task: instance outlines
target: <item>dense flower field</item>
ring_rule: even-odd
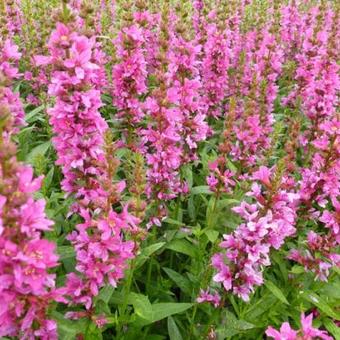
[[[340,254],[340,119],[339,106],[340,5],[337,1],[277,0],[159,0],[62,0],[1,0],[0,7],[0,334],[1,339],[122,339],[126,340],[249,339],[303,340],[320,339],[340,339]]]

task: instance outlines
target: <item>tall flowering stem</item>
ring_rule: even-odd
[[[180,180],[179,175],[179,169],[181,162],[182,149],[180,142],[181,114],[177,108],[171,107],[168,99],[169,87],[166,73],[169,67],[168,52],[169,44],[168,40],[172,35],[173,25],[169,24],[169,17],[170,17],[168,5],[166,4],[163,10],[160,26],[160,36],[159,43],[160,47],[158,57],[159,65],[155,70],[156,86],[144,103],[144,107],[148,120],[148,124],[146,128],[142,130],[143,154],[144,152],[148,166],[147,175],[147,183],[146,192],[149,197],[156,200],[172,199],[179,193],[183,191],[183,185]]]
[[[143,108],[142,103],[139,98],[147,92],[146,47],[145,29],[137,23],[133,23],[126,27],[122,28],[114,42],[116,49],[116,56],[119,62],[114,65],[112,74],[113,88],[112,96],[113,98],[113,104],[118,108],[118,117],[122,119],[124,127],[128,129],[140,122],[143,117]]]
[[[316,224],[322,226],[318,231],[309,230],[307,237],[307,241],[304,249],[295,249],[291,251],[289,258],[296,261],[305,267],[305,269],[314,272],[317,278],[326,282],[331,266],[340,266],[340,256],[336,253],[340,243],[340,202],[339,204],[340,186],[340,122],[339,118],[335,117],[333,119],[320,125],[317,137],[313,142],[315,150],[311,167],[302,169],[302,178],[300,182],[301,208],[301,214],[304,219],[309,219],[314,220]]]
[[[284,243],[285,239],[295,234],[296,210],[299,196],[293,190],[294,183],[282,174],[282,165],[278,165],[275,172],[263,166],[252,175],[253,182],[251,191],[246,195],[254,199],[255,203],[242,202],[240,206],[232,209],[246,221],[237,227],[233,233],[224,235],[224,240],[219,244],[223,251],[214,255],[212,259],[212,266],[218,271],[213,280],[221,283],[226,291],[230,290],[244,300],[248,302],[250,293],[254,291],[255,287],[263,284],[263,277],[262,268],[270,265],[269,253],[272,248],[279,249]]]
[[[214,117],[218,117],[222,115],[223,109],[222,101],[226,97],[228,80],[228,73],[230,53],[226,35],[224,30],[220,29],[216,23],[212,23],[207,26],[207,34],[206,41],[204,45],[204,57],[202,61],[203,98],[205,98],[205,107],[208,114]]]
[[[102,105],[99,88],[106,84],[103,68],[105,59],[94,39],[80,35],[69,26],[59,23],[49,39],[50,57],[42,58],[41,62],[54,64],[49,92],[55,99],[55,105],[48,111],[55,136],[53,140],[58,156],[57,164],[62,166],[64,177],[62,184],[63,190],[77,199],[73,210],[83,218],[83,223],[78,224],[68,238],[75,247],[77,263],[76,268],[80,275],[73,273],[68,275],[66,284],[71,304],[84,304],[87,312],[69,313],[69,317],[75,318],[83,316],[93,317],[93,298],[105,284],[109,284],[115,287],[119,279],[123,277],[128,260],[134,256],[135,245],[134,241],[126,241],[124,233],[137,233],[139,220],[129,214],[126,204],[120,213],[114,211],[112,205],[120,202],[120,194],[125,186],[124,182],[112,182],[119,163],[114,154],[117,147],[113,142],[105,120],[101,117],[99,109]]]
[[[17,63],[21,56],[21,55],[18,51],[18,47],[12,43],[10,39],[3,41],[0,40],[1,53],[0,56],[0,80],[3,85],[1,92],[1,99],[2,105],[6,106],[11,113],[14,120],[14,125],[13,127],[16,132],[19,126],[23,126],[25,124],[24,119],[24,111],[18,93],[14,93],[10,85],[13,80],[19,78],[19,74],[17,66]]]
[[[21,0],[4,0],[1,6],[4,8],[0,8],[0,14],[0,18],[3,23],[1,30],[2,35],[11,39],[16,35],[20,33],[22,29],[23,19],[23,15],[21,11]],[[3,13],[1,13],[2,9]]]
[[[198,42],[202,43],[204,39],[205,32],[204,25],[205,27],[204,7],[204,1],[202,0],[193,0],[192,3],[193,9],[192,22],[195,35],[196,38]]]
[[[184,164],[191,160],[197,159],[196,151],[198,147],[198,143],[205,140],[208,134],[209,129],[205,120],[206,116],[204,110],[202,97],[200,92],[201,88],[201,79],[199,73],[199,69],[200,63],[198,58],[201,50],[201,45],[197,44],[195,40],[189,40],[183,31],[182,27],[178,26],[172,36],[172,43],[168,53],[168,69],[166,74],[168,86],[167,99],[177,117],[173,117],[178,120],[178,127],[181,138],[181,144],[183,145],[182,164]]]
[[[0,279],[0,298],[2,302],[0,309],[0,336],[13,336],[25,339],[39,338],[44,339],[57,339],[57,329],[56,322],[48,317],[49,307],[53,301],[63,301],[62,292],[55,288],[55,275],[48,272],[57,266],[58,257],[55,251],[55,243],[43,239],[43,233],[51,229],[53,223],[45,214],[45,203],[44,199],[36,200],[32,196],[40,189],[42,178],[33,178],[33,169],[17,161],[16,154],[16,146],[11,140],[11,136],[17,132],[21,124],[21,114],[23,110],[19,99],[14,96],[10,87],[12,79],[16,77],[18,70],[11,62],[20,58],[20,54],[16,46],[7,41],[2,46],[0,58]],[[10,110],[16,108],[12,114]],[[14,102],[8,99],[12,97]]]
[[[290,56],[295,62],[296,66],[294,79],[295,83],[293,89],[284,100],[283,104],[300,109],[305,121],[305,128],[299,139],[300,145],[305,152],[303,167],[300,170],[301,176],[300,185],[301,205],[300,210],[301,220],[311,220],[315,226],[312,230],[308,230],[305,245],[291,251],[289,258],[301,264],[305,269],[314,273],[319,280],[326,281],[331,267],[340,265],[340,258],[336,251],[340,243],[339,234],[339,194],[340,181],[339,172],[339,126],[340,119],[337,111],[338,101],[338,93],[340,88],[339,69],[334,52],[339,29],[337,23],[338,19],[334,12],[326,5],[312,7],[307,14],[300,21],[305,28],[304,33],[301,37],[295,36],[295,44],[299,49],[297,53]],[[289,20],[288,15],[285,20]]]
[[[240,162],[245,169],[264,161],[264,152],[270,148],[270,136],[272,132],[274,120],[273,112],[274,102],[278,93],[278,87],[276,83],[281,71],[283,52],[278,45],[274,35],[270,31],[270,25],[258,31],[253,31],[247,32],[244,38],[244,49],[239,53],[238,72],[230,79],[231,85],[233,81],[236,86],[230,86],[231,91],[231,95],[236,96],[237,102],[236,118],[233,130],[236,138],[235,143],[231,151],[231,155],[233,159]],[[234,48],[238,49],[237,44]]]

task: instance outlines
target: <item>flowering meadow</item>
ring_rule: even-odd
[[[125,340],[257,340],[264,339],[285,340],[340,339],[340,114],[339,107],[340,3],[336,1],[288,0],[0,0],[0,339]]]

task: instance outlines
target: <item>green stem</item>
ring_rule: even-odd
[[[213,205],[211,213],[207,222],[207,229],[209,229],[213,227],[213,218],[214,220],[218,201],[220,196],[220,192],[219,189],[216,193],[215,199]],[[190,340],[193,335],[194,328],[195,322],[195,317],[197,312],[198,304],[196,303],[193,309],[193,313],[192,313],[190,329],[189,336]],[[209,274],[210,270],[211,269],[208,265],[205,271],[204,269],[203,277],[203,281],[207,281],[206,280],[205,276]],[[216,241],[211,248],[209,257],[211,257],[211,256],[215,249],[216,243]],[[210,327],[210,323],[211,321],[210,318],[207,327]]]
[[[123,327],[125,323],[126,313],[128,304],[128,300],[131,289],[132,282],[133,280],[133,276],[135,263],[135,259],[134,258],[131,262],[130,269],[128,274],[127,281],[124,291],[124,299],[122,307],[120,311],[120,320],[117,327],[117,339],[123,339],[122,333],[123,331]]]
[[[152,262],[152,258],[149,259],[149,260],[147,272],[146,290],[149,291],[149,287],[151,282],[152,266],[153,266]]]
[[[211,213],[210,212],[209,217],[207,223],[207,229],[211,229],[213,227],[213,223],[215,218],[215,214],[217,206],[217,203],[219,199],[220,195],[220,192],[219,189],[216,193],[215,199],[213,205]]]
[[[195,318],[197,311],[197,305],[198,307],[197,303],[196,303],[193,309],[193,311],[191,319],[190,326],[189,339],[191,339],[193,335],[195,323],[194,320],[195,322]]]

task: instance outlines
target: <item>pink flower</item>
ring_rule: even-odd
[[[275,330],[273,327],[268,327],[268,329],[266,331],[266,335],[273,338],[275,340],[297,340],[297,332],[293,330],[290,326],[288,322],[284,322],[281,326],[280,331]]]
[[[216,189],[216,187],[219,182],[216,178],[215,176],[211,175],[209,176],[207,176],[206,180],[208,185],[210,188],[210,190],[215,191]]]
[[[301,323],[302,329],[296,331],[292,329],[288,322],[284,322],[281,326],[280,331],[275,330],[271,325],[266,331],[266,335],[273,338],[275,340],[300,340],[298,339],[307,340],[317,339],[332,340],[334,337],[329,336],[327,332],[323,331],[313,328],[312,323],[313,316],[312,312],[307,318],[303,312],[301,315]]]
[[[37,330],[34,333],[35,336],[38,337],[43,340],[57,340],[57,325],[55,321],[53,320],[45,320],[44,324]]]
[[[20,76],[18,70],[17,64],[22,54],[18,52],[18,47],[12,43],[12,42],[9,38],[3,42],[0,39],[0,46],[1,50],[0,57],[0,77],[3,76],[6,80],[6,84],[10,84],[16,79]],[[10,86],[1,86],[0,91],[0,103],[3,107],[7,107],[9,111],[10,111],[14,121],[13,122],[14,126],[11,132],[16,133],[21,126],[25,125],[24,118],[24,111],[18,93],[14,93]]]
[[[213,278],[215,282],[222,282],[223,286],[224,286],[225,290],[230,290],[232,287],[232,278],[231,273],[228,266],[225,265],[223,260],[221,254],[217,254],[213,256],[212,261],[212,265],[220,271]]]
[[[113,204],[119,202],[120,194],[125,188],[125,181],[112,182],[112,170],[117,166],[113,163],[111,152],[117,148],[110,142],[106,142],[108,125],[98,110],[103,106],[101,99],[101,89],[107,84],[104,65],[106,57],[94,39],[81,35],[69,27],[57,23],[57,28],[52,33],[48,44],[52,69],[51,81],[49,85],[49,95],[55,97],[55,105],[49,110],[50,120],[55,136],[53,140],[58,158],[56,163],[62,167],[63,176],[62,188],[66,193],[75,197],[76,202],[71,210],[82,216],[83,222],[76,225],[76,229],[68,237],[76,252],[76,269],[80,276],[73,273],[68,274],[65,290],[70,305],[83,304],[88,311],[93,307],[93,298],[98,295],[100,289],[108,284],[116,287],[117,283],[123,276],[129,260],[134,256],[135,242],[125,240],[125,233],[134,233],[138,231],[139,220],[128,212],[128,206],[124,206],[122,213],[116,213],[113,209]]]
[[[213,304],[215,308],[219,306],[221,301],[221,297],[217,294],[210,294],[208,291],[200,290],[200,295],[197,297],[196,301],[199,303],[208,302]]]
[[[252,178],[255,180],[259,180],[263,184],[267,186],[271,185],[270,184],[271,171],[266,167],[264,166],[260,166],[259,170],[253,173],[253,174]]]
[[[332,337],[328,335],[326,331],[321,331],[317,329],[312,326],[313,315],[312,313],[305,317],[305,313],[302,313],[301,318],[302,332],[305,339],[309,339],[318,338],[325,340],[330,340],[334,339]]]
[[[223,106],[222,102],[226,95],[228,80],[228,69],[230,65],[230,52],[226,32],[218,29],[216,24],[214,23],[205,26],[207,36],[204,48],[204,57],[202,61],[202,68],[201,75],[202,75],[204,106],[208,114],[214,117],[217,117],[221,115],[223,111]]]
[[[271,184],[268,169],[264,167],[254,176],[266,185],[262,189],[258,188],[254,191],[248,193],[247,195],[255,200],[256,204],[250,204],[244,201],[238,206],[231,209],[245,219],[245,223],[241,223],[230,235],[223,235],[224,239],[220,244],[222,251],[216,254],[212,258],[212,265],[217,272],[212,279],[216,282],[221,282],[226,291],[232,290],[232,292],[240,297],[245,301],[249,301],[249,294],[253,292],[255,287],[263,284],[263,279],[262,268],[271,264],[269,256],[271,248],[279,249],[283,244],[286,238],[293,235],[296,231],[294,226],[297,216],[296,211],[299,195],[280,189],[273,196],[271,193]],[[266,203],[266,199],[270,199],[270,210]],[[257,201],[261,199],[262,204]],[[267,205],[266,209],[262,208]]]
[[[20,216],[21,232],[25,233],[29,236],[34,236],[38,230],[39,231],[49,230],[51,225],[53,225],[53,222],[47,219],[44,212],[45,206],[45,202],[43,199],[35,201],[30,197],[25,204],[20,207]]]
[[[147,35],[148,31],[147,27],[141,27],[137,24],[124,28],[119,34],[115,42],[115,44],[120,62],[114,65],[112,74],[113,82],[113,100],[115,105],[119,111],[118,115],[125,118],[129,124],[135,124],[140,121],[144,115],[143,110],[143,106],[138,96],[146,93],[147,89],[146,81],[147,75],[146,51],[148,40]]]
[[[18,131],[23,110],[22,106],[10,88],[0,87],[0,119],[2,123],[0,139],[0,274],[0,298],[2,302],[0,309],[0,336],[19,337],[29,339],[34,338],[33,324],[37,331],[49,328],[49,333],[48,337],[41,334],[43,339],[57,339],[56,323],[47,319],[47,312],[51,301],[62,301],[62,292],[55,289],[55,275],[48,272],[57,266],[58,257],[55,252],[56,246],[53,242],[42,239],[42,231],[49,230],[53,222],[46,217],[45,210],[45,201],[42,199],[35,201],[32,195],[40,189],[41,178],[33,179],[33,169],[18,162],[16,156],[16,147],[12,140],[12,135]],[[17,49],[6,43],[5,48],[0,55],[0,74],[3,70],[3,59],[9,57],[20,57]],[[17,106],[12,113],[13,103]],[[16,73],[11,71],[11,77]]]
[[[36,191],[40,189],[43,177],[41,176],[37,178],[33,179],[33,169],[30,167],[25,166],[20,169],[18,173],[19,183],[19,189],[23,192],[27,193],[31,193]]]
[[[100,315],[100,316],[95,317],[95,322],[98,328],[100,328],[104,327],[107,323],[108,322],[105,316],[104,315]]]

